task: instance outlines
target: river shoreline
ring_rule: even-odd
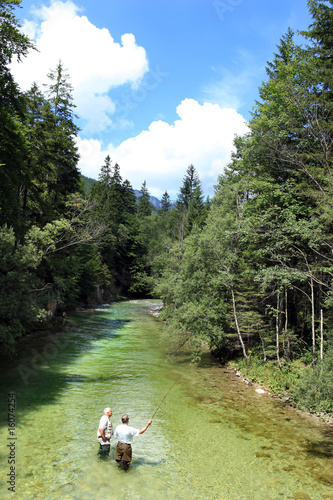
[[[147,500],[191,497],[196,500],[223,498],[227,500],[294,498],[329,498],[332,483],[331,468],[332,429],[268,397],[255,393],[256,383],[249,387],[207,350],[196,364],[190,364],[191,349],[186,346],[169,360],[170,340],[163,333],[160,322],[151,312],[158,312],[159,301],[151,300],[134,300],[70,315],[67,319],[65,328],[56,330],[53,334],[36,332],[21,342],[14,360],[5,359],[1,385],[3,393],[15,394],[17,408],[15,416],[20,474],[17,480],[16,493],[19,498],[34,497],[56,500],[60,498],[110,498],[110,485],[115,498],[143,498]],[[95,432],[104,407],[111,405],[113,412],[113,424],[119,423],[122,413],[129,412],[134,426],[141,428],[155,411],[154,422],[147,433],[134,439],[132,464],[125,476],[115,463],[115,442],[107,459],[101,461]],[[4,424],[0,430],[3,443],[8,440],[8,426]],[[1,412],[5,422],[8,416],[7,402],[3,398]],[[0,462],[4,470],[8,469],[7,456],[3,454]],[[2,484],[2,499],[9,493]]]
[[[235,373],[235,375],[240,381],[249,386],[253,386],[256,391],[257,392],[270,397],[273,399],[280,401],[286,405],[294,409],[301,414],[305,414],[311,418],[316,421],[320,421],[326,424],[331,427],[333,426],[333,415],[329,414],[329,415],[310,411],[308,408],[300,407],[296,402],[292,401],[293,395],[286,392],[284,396],[280,396],[271,392],[271,389],[267,385],[260,383],[254,379],[250,379],[244,376],[239,369],[231,364],[224,365],[226,369]]]
[[[310,410],[297,404],[292,393],[285,391],[283,396],[274,393],[269,386],[258,381],[254,377],[245,376],[235,362],[230,362],[222,366],[224,366],[227,370],[234,372],[236,377],[245,384],[249,386],[253,386],[255,391],[264,395],[267,395],[273,399],[283,402],[285,405],[295,409],[299,413],[308,415],[315,420],[323,422],[331,427],[333,426],[333,415],[331,414],[318,413]],[[16,343],[25,338],[31,335],[35,335],[48,333],[63,332],[66,328],[67,324],[66,317],[60,316],[55,316],[47,324],[43,324],[40,329],[34,329],[25,333],[16,339]],[[163,306],[154,306],[149,312],[155,319],[159,319],[159,314]],[[73,312],[91,311],[97,308],[97,304],[93,306],[78,308]],[[125,302],[125,299],[114,302]],[[219,364],[218,359],[215,363]]]

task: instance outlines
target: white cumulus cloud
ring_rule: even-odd
[[[243,117],[232,108],[222,108],[216,104],[207,103],[201,104],[192,99],[184,99],[177,108],[178,119],[171,125],[161,120],[152,122],[148,129],[143,131],[135,137],[129,138],[116,147],[111,144],[103,149],[101,142],[95,139],[78,139],[79,151],[81,155],[80,168],[83,174],[93,178],[97,178],[100,167],[104,162],[105,157],[109,154],[114,163],[119,163],[122,177],[130,180],[134,188],[139,189],[145,179],[150,192],[154,196],[160,197],[166,189],[174,197],[182,184],[182,180],[189,165],[193,164],[199,174],[205,193],[212,195],[214,185],[230,159],[235,135],[244,135],[248,130],[247,125]]]
[[[23,90],[28,89],[34,81],[41,87],[47,80],[47,74],[56,67],[60,59],[70,76],[70,82],[74,89],[74,98],[81,118],[85,124],[85,131],[89,132],[102,130],[112,125],[112,115],[115,110],[115,106],[108,94],[111,89],[122,84],[128,83],[134,86],[138,85],[148,69],[148,62],[145,49],[137,45],[134,35],[129,33],[122,35],[120,43],[115,42],[110,33],[105,27],[101,29],[92,24],[85,15],[80,15],[80,9],[71,1],[64,2],[57,0],[51,2],[49,6],[43,6],[39,9],[34,11],[34,21],[24,21],[23,30],[35,43],[38,52],[32,50],[22,63],[13,63],[12,70],[15,78]]]
[[[230,99],[228,104],[222,99],[217,99],[215,87],[207,90],[206,101],[213,93],[216,100],[202,104],[193,99],[184,99],[177,107],[177,118],[171,125],[162,119],[153,121],[147,129],[115,146],[105,140],[113,126],[121,126],[125,129],[133,125],[125,116],[121,121],[117,113],[117,103],[112,101],[112,89],[125,84],[131,85],[135,96],[135,101],[143,99],[147,90],[151,90],[168,75],[157,69],[148,73],[148,62],[145,49],[137,45],[134,35],[129,33],[122,35],[120,42],[116,42],[106,28],[95,27],[72,1],[53,0],[48,6],[44,5],[33,12],[33,20],[25,21],[23,29],[34,41],[38,51],[31,51],[21,64],[13,64],[12,71],[17,82],[26,91],[34,81],[41,87],[47,80],[47,74],[56,67],[60,59],[70,76],[70,82],[74,89],[74,99],[77,106],[77,112],[84,124],[82,136],[77,138],[80,156],[79,168],[83,174],[96,179],[107,155],[120,165],[122,178],[129,180],[134,188],[139,189],[145,179],[152,195],[160,197],[166,189],[173,198],[178,193],[188,165],[193,164],[199,174],[205,193],[212,195],[218,176],[229,162],[235,135],[242,135],[247,132],[247,125],[242,115],[236,111],[237,104]],[[146,76],[150,74],[150,80],[144,84]],[[153,114],[158,115],[158,110]]]

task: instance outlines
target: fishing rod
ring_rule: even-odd
[[[173,383],[164,395],[162,399],[156,409],[152,417],[151,416],[151,420],[153,419],[159,409],[166,398],[167,396],[173,388],[178,382],[184,374],[182,372],[179,376]],[[200,360],[197,364],[195,369],[198,367]],[[193,363],[191,362],[190,362],[190,366],[192,365],[193,367]]]
[[[152,417],[151,418],[152,421],[154,417],[164,401],[172,389],[180,379],[182,376],[182,374],[180,374],[180,375],[174,382],[167,391],[164,395],[162,399],[156,409]]]
[[[182,372],[179,376],[170,387],[164,395],[162,399],[156,409],[151,419],[152,420],[158,411],[167,396],[173,388],[178,382],[183,375]],[[187,337],[178,347],[175,352],[171,355],[169,356],[173,358],[178,352],[186,343],[189,339],[189,337]],[[198,360],[196,368],[198,367],[200,360],[200,359]],[[193,365],[192,361],[191,363],[190,361],[189,365]]]

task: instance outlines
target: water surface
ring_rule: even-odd
[[[124,302],[72,315],[64,329],[52,334],[32,335],[22,339],[17,357],[10,361],[2,360],[1,440],[1,498],[80,499],[221,499],[225,500],[298,499],[333,499],[332,446],[332,428],[255,391],[238,380],[233,373],[217,365],[213,358],[206,354],[198,367],[191,366],[188,352],[182,352],[171,358],[167,356],[168,344],[161,331],[161,323],[150,313],[160,304],[153,300]],[[107,461],[99,457],[96,430],[105,406],[112,406],[114,426],[118,424],[123,413],[129,413],[131,425],[142,428],[162,402],[153,423],[144,434],[136,438],[133,445],[133,460],[129,472],[120,471],[114,461],[115,441]],[[15,442],[15,493],[8,491],[5,477],[10,471],[8,442]],[[9,439],[7,393],[15,393],[15,441]]]

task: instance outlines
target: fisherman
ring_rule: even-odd
[[[119,440],[116,447],[116,454],[115,459],[118,463],[118,465],[122,465],[127,469],[132,459],[132,448],[131,444],[134,436],[138,436],[139,434],[143,434],[151,424],[153,420],[149,420],[147,424],[140,430],[132,427],[128,425],[129,419],[128,415],[124,414],[121,419],[122,424],[117,426],[115,431],[114,438]]]
[[[110,450],[110,440],[113,435],[113,426],[111,422],[110,417],[112,416],[112,412],[111,408],[104,408],[104,414],[101,418],[99,423],[99,427],[97,433],[97,438],[100,444],[100,452],[104,453],[109,454]]]

